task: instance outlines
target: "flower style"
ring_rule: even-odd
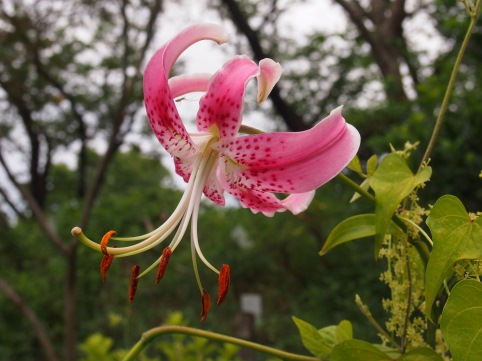
[[[257,64],[245,56],[237,56],[229,60],[216,74],[187,74],[167,78],[174,64],[184,50],[194,43],[207,38],[221,44],[230,39],[221,27],[211,24],[201,24],[187,28],[157,51],[148,64],[144,76],[144,94],[147,113],[151,127],[159,141],[174,159],[176,173],[182,177],[188,185],[177,207],[165,223],[155,230],[142,236],[126,238],[114,237],[115,231],[108,232],[100,244],[90,241],[77,226],[71,231],[86,245],[104,254],[101,270],[103,277],[113,258],[134,255],[148,250],[158,245],[176,230],[173,239],[156,262],[135,278],[141,277],[158,265],[157,282],[164,275],[169,259],[179,244],[191,221],[191,240],[194,269],[202,300],[202,320],[206,317],[209,306],[209,296],[202,286],[197,268],[197,256],[209,268],[219,275],[218,305],[224,301],[229,285],[229,268],[226,264],[219,270],[206,260],[201,251],[198,240],[197,225],[200,202],[203,194],[215,203],[221,206],[225,204],[224,192],[234,195],[243,207],[271,216],[278,212],[289,210],[296,215],[307,208],[314,196],[315,190],[338,174],[356,154],[361,138],[354,127],[346,123],[341,114],[341,106],[309,130],[295,133],[291,132],[263,133],[255,129],[242,125],[243,99],[247,83],[253,78],[257,78],[258,88],[257,100],[259,104],[266,99],[281,75],[281,66],[270,59],[263,59]],[[177,111],[174,99],[192,92],[204,92],[197,115],[197,133],[188,133]],[[135,241],[133,245],[116,248],[106,246],[111,237],[117,241]],[[288,195],[284,198],[277,197],[278,193]]]

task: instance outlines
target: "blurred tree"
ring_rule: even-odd
[[[107,282],[102,289],[97,267],[99,255],[78,245],[66,232],[75,224],[99,231],[91,234],[97,240],[109,227],[133,235],[165,219],[179,198],[179,193],[159,182],[167,177],[156,153],[148,156],[129,144],[127,134],[143,133],[147,123],[143,114],[140,74],[145,55],[153,37],[164,1],[158,0],[43,0],[35,1],[0,1],[0,177],[0,228],[2,268],[0,278],[2,319],[0,333],[9,338],[0,345],[0,357],[26,360],[39,358],[35,351],[40,345],[47,360],[75,360],[77,333],[83,338],[102,328],[115,340],[128,347],[143,329],[163,321],[168,312],[181,307],[190,324],[198,324],[199,312],[188,247],[183,245],[175,254],[160,287],[143,287],[144,279],[139,288],[140,306],[125,307],[130,261],[116,260],[110,271]],[[315,31],[304,41],[279,36],[282,18],[297,2],[245,0],[211,0],[207,2],[229,16],[246,40],[239,48],[250,50],[256,59],[271,57],[282,62],[286,70],[281,82],[271,96],[277,126],[297,131],[306,129],[340,104],[346,104],[345,117],[359,128],[363,135],[362,159],[373,153],[387,152],[389,142],[399,145],[407,140],[427,142],[453,61],[453,50],[461,40],[466,24],[463,8],[450,0],[420,1],[409,10],[407,0],[363,1],[334,0],[333,4],[343,9],[349,21],[348,31],[330,33]],[[316,255],[331,227],[349,211],[339,199],[349,199],[351,193],[334,182],[320,190],[311,209],[297,217],[281,214],[270,220],[239,209],[220,210],[205,204],[199,231],[205,253],[211,259],[232,264],[233,284],[229,301],[209,316],[203,327],[234,333],[238,308],[235,296],[245,292],[260,292],[265,298],[265,316],[257,331],[258,340],[294,348],[299,344],[296,329],[287,316],[294,314],[322,326],[348,318],[355,321],[355,331],[368,332],[352,303],[354,293],[366,288],[365,301],[379,299],[384,290],[375,286],[379,268],[367,269],[365,265],[372,257],[372,249],[356,244],[322,259]],[[482,167],[478,154],[480,133],[480,48],[470,47],[440,139],[432,156],[435,172],[428,198],[456,190],[467,206],[482,201],[482,193],[472,188]],[[447,48],[435,61],[426,61],[424,52],[413,49],[407,28],[411,19],[421,13],[430,17]],[[217,281],[210,271],[200,270],[208,288],[215,289]],[[144,266],[159,256],[154,253],[138,260]],[[481,42],[479,24],[472,43]],[[58,162],[64,156],[71,157],[68,166]],[[131,141],[143,145],[153,136]],[[359,267],[339,267],[348,262]],[[115,157],[120,149],[131,150]],[[63,352],[57,340],[63,338]]]
[[[347,15],[348,29],[332,33],[315,31],[303,42],[294,33],[281,37],[278,30],[283,24],[283,14],[289,13],[290,9],[303,2],[262,2],[254,0],[217,0],[210,3],[232,19],[238,30],[246,39],[244,48],[258,59],[270,57],[282,62],[286,72],[271,98],[276,116],[290,129],[296,131],[306,129],[341,104],[345,104],[344,116],[362,132],[361,157],[367,159],[372,153],[381,154],[387,152],[389,142],[400,148],[405,141],[420,142],[420,154],[430,137],[457,51],[468,24],[463,3],[446,0],[409,2],[405,0],[369,0],[365,1],[333,0],[334,6],[340,6]],[[476,99],[480,93],[480,68],[476,65],[481,53],[477,46],[469,46],[445,122],[432,156],[432,164],[438,177],[433,177],[431,190],[425,192],[432,202],[443,193],[456,192],[470,208],[482,201],[482,191],[475,190],[473,185],[482,166],[482,159],[475,156],[481,131],[478,116],[481,103]],[[435,26],[423,29],[428,41],[435,39],[444,45],[430,52],[419,40],[421,22]],[[470,44],[480,44],[480,21]]]
[[[65,234],[59,233],[51,220],[56,218],[47,208],[53,157],[68,150],[75,158],[77,170],[73,187],[80,211],[75,222],[82,226],[87,224],[110,162],[132,128],[142,103],[140,66],[154,34],[154,27],[161,10],[162,0],[139,1],[48,1],[31,3],[26,1],[1,1],[0,7],[0,106],[2,110],[0,156],[1,169],[8,180],[0,188],[5,207],[19,216],[33,216],[42,229],[44,236],[64,259],[63,314],[64,360],[74,360],[76,351],[76,318],[77,240],[65,240]],[[103,156],[95,165],[95,170],[91,177],[87,177],[88,162],[86,152],[88,144],[103,138],[107,145]],[[1,291],[26,315],[26,299],[20,303],[14,301],[14,287],[3,279]],[[49,360],[58,359],[58,353],[55,357],[46,343],[41,343]],[[41,340],[46,338],[38,327],[33,327]],[[20,196],[24,202],[17,202]],[[33,318],[26,316],[32,322]]]

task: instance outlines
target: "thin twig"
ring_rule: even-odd
[[[407,252],[405,256],[407,268],[407,280],[408,284],[407,297],[407,304],[405,313],[405,317],[403,331],[401,341],[402,345],[402,353],[406,350],[406,341],[408,329],[408,325],[410,321],[410,312],[412,301],[412,281],[410,263],[410,259]],[[404,249],[407,250],[407,246],[406,243]]]
[[[431,153],[440,130],[445,113],[448,106],[452,90],[454,86],[456,77],[468,44],[477,20],[478,12],[479,12],[482,1],[478,0],[472,12],[468,11],[470,18],[470,23],[456,58],[448,84],[444,95],[439,113],[433,130],[432,135],[423,157],[419,166],[420,170],[428,160]]]

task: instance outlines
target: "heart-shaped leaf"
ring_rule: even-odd
[[[426,315],[432,319],[432,307],[445,279],[453,274],[453,266],[456,261],[468,259],[476,259],[482,257],[482,217],[472,220],[461,202],[456,196],[446,195],[440,198],[434,205],[426,222],[429,227],[432,234],[433,243],[433,247],[426,271],[426,287],[425,291],[426,303]]]
[[[454,286],[442,313],[441,324],[441,330],[443,335],[449,346],[454,361],[478,361],[482,359],[482,284],[474,280],[463,280]]]
[[[405,159],[398,154],[392,153],[383,158],[379,166],[374,173],[372,177],[369,178],[371,186],[375,192],[376,196],[376,226],[375,249],[375,255],[377,257],[391,219],[402,200],[406,197],[418,186],[428,181],[431,175],[431,167],[424,167],[420,172],[414,175],[408,166]]]

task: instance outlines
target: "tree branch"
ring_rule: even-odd
[[[8,166],[0,151],[0,163],[3,167],[9,179],[12,183],[20,192],[30,208],[31,209],[41,228],[44,232],[53,245],[58,249],[65,255],[68,251],[68,247],[51,227],[44,213],[38,204],[36,200],[28,188],[18,182],[16,178],[11,171]]]
[[[86,155],[87,143],[87,138],[86,125],[76,100],[73,94],[67,92],[65,88],[60,81],[50,74],[44,65],[42,64],[37,47],[33,45],[33,55],[34,63],[38,73],[42,76],[68,100],[70,104],[70,107],[73,118],[77,123],[78,135],[81,145],[78,158],[78,171],[77,192],[77,196],[80,198],[84,197],[86,185],[86,177],[87,159]]]
[[[262,48],[259,34],[253,29],[252,29],[238,4],[235,0],[221,0],[221,2],[226,8],[239,32],[243,34],[247,39],[255,59],[258,61],[271,56]],[[279,88],[276,85],[269,96],[277,113],[284,121],[289,128],[294,131],[300,131],[305,130],[309,127],[303,121],[303,117],[296,113],[292,106],[285,101],[280,92]]]
[[[86,194],[79,226],[84,229],[88,222],[93,205],[105,177],[108,167],[116,152],[122,143],[122,138],[119,136],[122,125],[125,119],[125,110],[127,106],[128,95],[132,92],[136,78],[135,76],[124,82],[123,90],[119,104],[113,120],[113,126],[108,143],[107,150],[96,168],[92,182]],[[145,29],[146,37],[135,65],[136,70],[136,74],[140,74],[140,67],[145,57],[146,52],[153,38],[156,20],[162,9],[163,0],[155,0],[151,9],[150,16]],[[73,238],[73,244],[77,243],[76,238]],[[127,77],[127,75],[124,71],[124,76]],[[123,21],[128,21],[125,17]],[[127,52],[128,48],[123,50]]]
[[[37,336],[42,349],[45,355],[47,361],[60,361],[56,354],[47,332],[43,325],[35,313],[28,305],[22,297],[12,289],[9,285],[4,279],[0,278],[0,290],[19,310],[25,317],[31,325],[34,332]]]
[[[374,4],[378,8],[372,9],[378,12],[376,15],[372,13],[370,17],[357,1],[343,0],[333,0],[337,3],[345,10],[351,20],[355,25],[363,38],[370,46],[377,65],[380,70],[385,81],[385,90],[388,98],[402,102],[408,99],[404,89],[400,67],[401,54],[397,44],[403,37],[402,24],[406,14],[404,8],[405,0],[396,0],[391,10],[392,14],[384,19],[379,18],[383,9],[378,9],[383,5],[380,1]],[[367,20],[373,23],[374,19],[376,27],[372,30],[368,29],[365,23]]]
[[[18,208],[10,198],[5,190],[0,186],[0,194],[13,212],[21,219],[25,219],[25,216]]]

